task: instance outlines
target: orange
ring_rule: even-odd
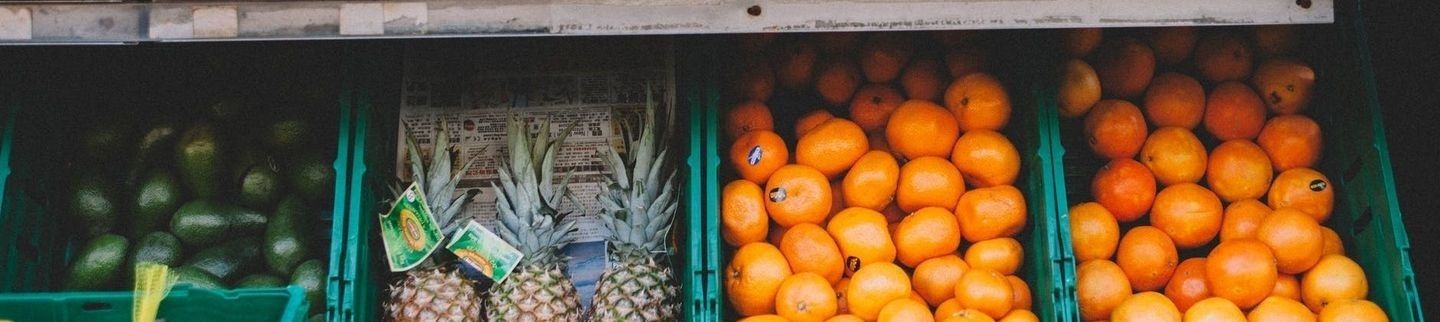
[[[1298,61],[1287,59],[1271,59],[1262,63],[1256,70],[1251,82],[1260,94],[1269,110],[1277,114],[1286,115],[1299,113],[1305,110],[1311,98],[1311,90],[1315,81],[1315,72],[1306,64]]]
[[[897,226],[892,235],[897,251],[897,259],[907,267],[915,267],[925,260],[949,254],[953,254],[960,245],[960,233],[958,223],[955,216],[947,210],[937,207],[925,207],[904,218]]]
[[[1032,312],[1028,310],[1019,309],[1015,309],[1005,316],[998,320],[1000,322],[1038,322],[1040,321],[1039,317]]]
[[[1277,277],[1277,280],[1275,286],[1270,295],[1283,297],[1298,301],[1301,300],[1299,281],[1296,275],[1282,274]]]
[[[1256,231],[1256,238],[1270,247],[1274,253],[1278,272],[1286,274],[1298,274],[1307,270],[1318,262],[1322,255],[1324,238],[1320,225],[1311,217],[1297,210],[1290,208],[1278,208],[1263,219]]]
[[[1169,282],[1164,289],[1164,293],[1176,306],[1181,311],[1188,311],[1194,304],[1211,296],[1205,281],[1205,257],[1187,259],[1181,262]]]
[[[902,70],[909,62],[914,52],[914,45],[911,39],[906,35],[893,33],[878,33],[870,36],[860,49],[860,65],[866,80],[873,83],[887,83],[896,79]]]
[[[1156,68],[1156,59],[1152,50],[1145,44],[1133,38],[1119,38],[1105,41],[1096,53],[1093,62],[1101,83],[1102,92],[1108,97],[1121,98],[1133,98],[1141,95],[1150,83]]]
[[[947,160],[941,158],[927,156],[910,160],[901,166],[898,187],[896,194],[896,201],[900,208],[907,212],[913,212],[925,207],[941,207],[945,209],[953,209],[956,203],[965,191],[962,174]]]
[[[964,257],[966,262],[973,268],[981,268],[994,271],[1003,275],[1011,275],[1016,273],[1023,260],[1023,249],[1020,243],[1012,238],[997,238],[973,243],[965,252]]]
[[[1320,127],[1315,121],[1303,115],[1280,115],[1269,120],[1261,131],[1256,140],[1258,144],[1268,155],[1276,171],[1284,171],[1295,168],[1309,168],[1314,167],[1321,157],[1323,147]]]
[[[1202,36],[1196,44],[1193,57],[1195,68],[1199,74],[1211,82],[1218,82],[1243,80],[1249,76],[1253,63],[1253,52],[1246,40],[1238,34],[1231,32],[1214,32]]]
[[[975,130],[963,133],[957,140],[951,154],[950,159],[960,171],[968,184],[975,187],[987,187],[1013,184],[1019,173],[1021,161],[1018,151],[1005,135],[989,130]]]
[[[807,88],[813,79],[818,53],[813,44],[803,41],[797,41],[777,46],[775,64],[776,81],[782,86],[791,89],[798,89]]]
[[[934,317],[937,321],[943,321],[952,316],[957,316],[962,309],[959,304],[958,301],[953,298],[954,295],[952,291],[947,300],[945,300],[939,305],[935,306]],[[974,312],[977,314],[983,315],[983,313]],[[953,292],[953,285],[951,285],[952,290]]]
[[[744,133],[756,130],[774,130],[773,120],[770,109],[762,101],[743,101],[732,108],[726,113],[725,125],[725,129],[727,137],[733,139],[740,137]]]
[[[1111,213],[1098,203],[1088,202],[1071,207],[1069,211],[1069,219],[1072,245],[1076,262],[1082,262],[1094,259],[1109,259],[1115,252],[1119,238],[1119,224]]]
[[[824,33],[816,33],[812,34],[818,45],[821,50],[828,53],[844,53],[854,51],[858,46],[860,42],[862,34],[857,32],[828,32]]]
[[[1255,239],[1238,239],[1222,242],[1212,249],[1206,260],[1205,279],[1210,292],[1215,296],[1227,299],[1243,309],[1247,309],[1253,307],[1268,296],[1272,289],[1262,286],[1275,284],[1278,275],[1273,253],[1269,247]]]
[[[1138,107],[1126,101],[1109,99],[1098,102],[1088,114],[1085,120],[1085,132],[1088,144],[1097,155],[1108,159],[1132,158],[1139,152],[1146,139],[1148,131],[1143,117]]]
[[[1115,307],[1132,295],[1132,289],[1124,271],[1115,263],[1105,259],[1098,259],[1082,262],[1076,269],[1076,295],[1081,316],[1084,321],[1092,321],[1108,319]]]
[[[959,221],[962,234],[966,240],[973,242],[983,241],[997,238],[1014,236],[1023,230],[1026,223],[1028,214],[1023,194],[1015,187],[1007,185],[981,188],[970,191],[961,196],[955,207],[955,214]]]
[[[786,231],[781,240],[779,248],[790,264],[794,273],[813,272],[823,277],[827,285],[839,281],[843,274],[844,265],[841,253],[833,238],[822,228],[817,225],[809,223],[802,223],[792,227]]]
[[[836,294],[837,304],[837,311],[839,314],[846,315],[849,313],[848,306],[848,302],[844,293],[848,290],[849,278],[847,277],[833,284],[833,288]]]
[[[898,163],[891,154],[878,150],[871,150],[860,157],[846,174],[841,183],[842,190],[850,192],[844,195],[845,205],[853,207],[863,207],[878,211],[883,210],[892,203],[898,183],[900,169]]]
[[[1251,37],[1257,46],[1256,51],[1260,56],[1265,57],[1278,56],[1288,54],[1297,46],[1297,35],[1295,26],[1291,25],[1262,25],[1253,27]]]
[[[1253,199],[1234,202],[1226,207],[1219,237],[1221,242],[1237,239],[1252,238],[1256,237],[1256,230],[1264,218],[1273,211],[1265,204]]]
[[[730,149],[729,161],[741,178],[759,184],[764,184],[774,172],[788,163],[789,151],[783,139],[773,131],[767,130],[757,130],[745,133],[735,140]]]
[[[977,310],[992,318],[1002,317],[1012,309],[1013,303],[1013,290],[1011,285],[1001,273],[986,269],[972,267],[963,273],[955,289],[955,298],[961,307]]]
[[[922,100],[908,100],[901,104],[890,116],[885,129],[885,135],[892,150],[907,159],[913,160],[924,156],[943,157],[948,157],[959,134],[959,126],[953,114],[942,107],[931,102]]]
[[[1012,308],[1016,311],[1012,311],[1012,313],[1019,310],[1030,310],[1032,307],[1032,298],[1028,283],[1013,274],[1005,277],[1011,285],[1013,294],[1012,301]]]
[[[1384,310],[1374,303],[1363,299],[1353,300],[1335,302],[1327,306],[1319,312],[1319,321],[1324,322],[1389,322],[1388,317]]]
[[[828,178],[838,178],[848,169],[863,155],[870,150],[865,133],[860,127],[851,121],[839,118],[833,118],[822,123],[799,139],[795,147],[796,163],[813,167],[818,170]]]
[[[909,279],[903,269],[889,262],[879,262],[864,266],[851,277],[846,294],[850,313],[867,320],[874,320],[879,316],[884,305],[894,300],[907,299],[911,293]]]
[[[967,309],[961,309],[947,316],[942,322],[995,322],[994,319],[977,310],[965,308]]]
[[[775,296],[783,281],[792,274],[788,263],[780,251],[769,243],[751,243],[739,248],[734,254],[726,270],[726,291],[730,302],[740,316],[749,316],[775,313]]]
[[[763,315],[759,315],[747,317],[739,320],[736,322],[788,322],[789,320],[785,318],[778,315],[772,314],[767,314]]]
[[[890,321],[899,322],[933,322],[934,318],[927,305],[922,302],[906,298],[891,301],[882,307],[879,313],[877,321],[890,322]]]
[[[912,278],[913,288],[929,305],[940,305],[948,300],[953,299],[955,293],[954,289],[964,271],[969,269],[969,265],[958,256],[951,254],[928,259],[916,266]]]
[[[1205,175],[1208,159],[1205,146],[1190,130],[1177,127],[1167,127],[1155,130],[1146,140],[1139,156],[1140,161],[1148,167],[1160,184],[1166,186],[1183,183],[1197,183]]]
[[[1338,234],[1332,228],[1321,226],[1323,237],[1322,255],[1329,255],[1333,254],[1337,255],[1344,255],[1345,251],[1343,243]]]
[[[1100,46],[1101,41],[1103,37],[1103,32],[1101,28],[1077,28],[1073,29],[1065,29],[1060,31],[1062,34],[1060,44],[1063,51],[1073,57],[1083,57],[1087,56]]]
[[[860,268],[876,263],[886,263],[894,261],[896,254],[896,248],[890,236],[885,219],[880,213],[864,208],[850,207],[834,215],[827,224],[827,231],[835,240],[840,249],[845,261],[845,272],[849,275],[853,275]]]
[[[1159,63],[1165,65],[1174,65],[1183,61],[1189,57],[1198,39],[1198,33],[1195,27],[1183,26],[1181,27],[1165,27],[1152,29],[1147,40],[1150,46],[1154,49],[1156,58]]]
[[[1272,296],[1267,298],[1249,312],[1247,316],[1248,321],[1253,322],[1287,322],[1316,321],[1316,317],[1314,313],[1307,309],[1304,305],[1297,301],[1282,297],[1276,297]]]
[[[1188,129],[1192,129],[1199,125],[1204,115],[1206,94],[1204,89],[1198,81],[1183,74],[1172,72],[1168,72],[1155,77],[1145,93],[1144,100],[1144,111],[1149,122],[1156,127],[1180,127]]]
[[[833,196],[829,182],[821,172],[810,167],[802,165],[787,165],[775,171],[766,185],[766,209],[771,218],[782,227],[790,227],[800,223],[809,223],[818,224],[822,223],[830,212]]]
[[[855,94],[849,106],[850,118],[868,133],[883,133],[891,114],[906,100],[899,91],[885,84],[867,84],[860,88]]]
[[[744,180],[733,180],[723,188],[721,216],[722,222],[722,237],[729,245],[738,247],[750,243],[764,241],[768,232],[769,218],[764,207],[764,194],[759,186],[752,182]]]
[[[1334,199],[1334,188],[1326,176],[1320,172],[1307,168],[1295,168],[1281,172],[1274,180],[1267,196],[1268,205],[1275,209],[1291,207],[1308,214],[1318,222],[1323,222],[1328,219],[1332,212]]]
[[[1223,217],[1222,204],[1215,194],[1201,186],[1191,183],[1182,183],[1167,187],[1158,194],[1151,212],[1150,224],[1169,235],[1179,249],[1189,249],[1199,247],[1208,243],[1216,237],[1221,229]]]
[[[906,97],[913,99],[920,99],[933,101],[938,100],[949,80],[949,75],[941,70],[942,66],[938,61],[930,58],[920,58],[911,63],[905,70],[900,78],[900,83],[905,92]]]
[[[784,280],[780,285],[776,295],[776,308],[778,315],[792,321],[810,321],[819,322],[835,315],[837,310],[836,295],[830,284],[824,277],[812,272],[798,272]]]
[[[1210,93],[1207,98],[1203,123],[1206,130],[1220,140],[1247,139],[1255,139],[1263,128],[1265,122],[1266,112],[1260,97],[1246,84],[1235,81],[1218,84]]]
[[[816,128],[821,124],[835,118],[833,114],[824,108],[820,108],[807,113],[798,118],[795,123],[794,133],[796,138],[804,137],[807,133]]]
[[[1098,203],[1102,205],[1120,222],[1130,222],[1138,219],[1151,210],[1156,194],[1156,180],[1149,168],[1137,161],[1127,158],[1115,158],[1108,162],[1105,166],[1098,170],[1091,184],[1091,191]]]
[[[738,74],[735,75],[729,95],[734,98],[747,101],[758,101],[762,102],[768,100],[773,94],[775,83],[775,74],[768,63],[754,59],[748,59],[741,63]]]
[[[1117,249],[1116,262],[1124,272],[1134,290],[1139,291],[1153,291],[1162,289],[1170,279],[1178,263],[1178,253],[1172,240],[1163,232],[1155,227],[1147,226],[1139,226],[1129,230],[1122,238]]]
[[[985,51],[985,49],[978,46],[968,45],[953,49],[946,52],[944,59],[950,76],[956,79],[973,73],[982,72],[986,70],[988,63],[988,55]]]
[[[1318,312],[1330,304],[1351,300],[1364,299],[1368,291],[1368,281],[1361,267],[1351,259],[1342,255],[1327,255],[1322,258],[1310,271],[1303,275],[1300,286],[1301,296],[1306,306],[1313,312]]]
[[[923,304],[926,303],[924,299],[919,293],[912,289],[910,295],[907,299],[913,300],[916,302]]]
[[[997,78],[987,73],[973,73],[956,79],[944,92],[944,104],[954,115],[960,130],[966,132],[977,130],[989,130],[998,131],[1004,128],[1008,122],[1011,111],[1011,102],[1004,87]]]
[[[1212,297],[1200,301],[1193,304],[1184,314],[1183,320],[1187,322],[1246,322],[1246,318],[1239,308],[1233,303],[1223,298],[1216,297]]]
[[[747,33],[745,34],[739,34],[735,35],[735,39],[736,46],[746,53],[757,53],[766,49],[778,38],[779,34],[777,33]]]
[[[1223,200],[1230,202],[1263,197],[1270,185],[1273,173],[1272,165],[1267,155],[1262,148],[1249,140],[1238,139],[1226,141],[1213,149],[1210,153],[1207,164],[1206,177],[1209,187]]]
[[[1067,118],[1076,118],[1084,115],[1101,99],[1101,91],[1100,82],[1095,70],[1087,63],[1080,59],[1072,59],[1066,63],[1057,96],[1057,105],[1061,116]]]
[[[1110,322],[1182,322],[1182,316],[1176,305],[1163,295],[1155,292],[1143,292],[1130,296],[1114,309],[1110,317]]]
[[[853,315],[847,314],[840,314],[842,315],[837,315],[826,320],[826,322],[865,322],[865,320]]]
[[[849,102],[856,89],[861,83],[861,77],[859,69],[852,60],[844,57],[831,57],[822,61],[818,67],[815,82],[815,89],[822,101],[830,105],[838,105]]]

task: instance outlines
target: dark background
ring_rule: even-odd
[[[1412,261],[1427,321],[1440,317],[1440,267],[1435,259],[1440,252],[1440,220],[1435,210],[1440,208],[1440,194],[1436,193],[1440,175],[1440,132],[1440,80],[1435,76],[1440,75],[1440,27],[1433,19],[1440,10],[1440,4],[1428,1],[1365,1],[1362,8],[1371,48],[1379,97],[1384,116],[1385,128],[1403,220],[1410,238]]]

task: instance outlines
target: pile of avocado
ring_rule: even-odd
[[[226,122],[224,118],[203,117],[191,120],[157,121],[145,126],[125,126],[120,122],[97,125],[83,133],[73,176],[64,192],[63,208],[81,241],[63,281],[64,290],[127,290],[132,287],[135,264],[148,261],[170,266],[179,283],[213,289],[299,286],[305,289],[313,313],[324,311],[329,231],[323,220],[328,217],[336,174],[330,164],[335,158],[307,116],[282,114],[254,123]],[[212,108],[225,109],[221,102]]]

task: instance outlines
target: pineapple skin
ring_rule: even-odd
[[[547,322],[552,321],[580,321],[581,308],[576,290],[572,281],[563,271],[563,265],[525,265],[520,267],[503,281],[491,288],[487,303],[487,320],[492,321]]]
[[[476,282],[466,277],[458,270],[441,267],[430,269],[420,269],[409,272],[403,280],[390,288],[390,299],[384,306],[388,320],[405,322],[416,321],[479,321],[482,303],[475,287]]]
[[[602,274],[597,286],[593,306],[591,321],[678,321],[680,308],[678,289],[672,279],[673,273],[667,265],[663,265],[650,258],[627,256]]]

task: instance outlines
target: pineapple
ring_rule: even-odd
[[[408,271],[403,279],[389,288],[389,298],[383,305],[389,320],[398,321],[479,321],[482,302],[476,289],[477,282],[468,278],[453,266],[458,262],[453,259],[441,260],[436,257],[443,252],[437,251],[416,268]],[[475,162],[473,158],[452,174],[451,149],[447,131],[440,130],[432,146],[433,157],[428,167],[424,166],[414,138],[407,129],[407,144],[413,178],[425,196],[436,223],[441,226],[442,233],[448,237],[462,226],[461,214],[464,207],[474,195],[470,192],[455,197],[455,189],[461,175]],[[392,186],[398,203],[401,188]],[[446,128],[442,120],[441,129]]]
[[[523,257],[515,270],[507,278],[490,289],[487,316],[490,321],[579,321],[581,311],[577,293],[572,280],[565,274],[566,258],[559,252],[573,240],[574,221],[564,221],[565,213],[560,213],[559,206],[564,198],[573,198],[567,188],[571,177],[569,173],[557,184],[551,184],[555,177],[553,166],[561,144],[574,127],[573,123],[554,139],[550,139],[548,120],[543,124],[537,137],[531,139],[527,123],[512,116],[507,125],[508,160],[502,159],[498,168],[499,186],[492,185],[497,194],[496,206],[500,223],[496,233],[523,253]]]
[[[675,169],[667,164],[668,149],[657,136],[654,103],[647,99],[644,122],[637,138],[628,142],[624,157],[612,146],[603,158],[612,171],[598,199],[603,206],[599,217],[609,234],[608,238],[612,260],[598,282],[590,316],[593,321],[677,321],[680,305],[672,271],[665,261],[670,253],[668,236],[678,204]],[[626,138],[630,140],[635,133],[627,125]]]

